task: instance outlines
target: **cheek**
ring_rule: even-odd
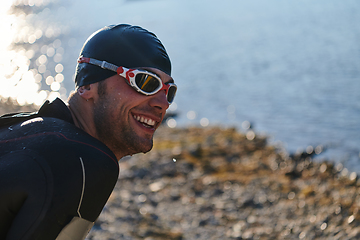
[[[117,96],[112,98],[111,102],[109,104],[110,106],[108,107],[109,113],[109,115],[113,121],[118,121],[121,119],[125,119],[128,114],[128,112],[131,106],[129,104],[128,98],[127,96],[119,95]]]
[[[123,105],[126,105],[130,107],[133,106],[140,104],[145,100],[147,99],[145,95],[142,94],[135,91],[135,90],[131,88],[126,91],[124,91],[120,93],[118,93],[118,97],[117,99],[122,102]]]

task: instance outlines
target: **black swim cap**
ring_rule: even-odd
[[[121,66],[129,68],[144,67],[152,67],[160,70],[171,76],[171,63],[168,55],[164,47],[156,35],[140,27],[122,24],[105,27],[97,31],[90,36],[85,43],[80,53],[80,56],[86,57],[108,62],[118,66]],[[94,65],[86,63],[78,63],[76,69],[75,82],[77,87],[101,81],[116,74],[117,73]]]

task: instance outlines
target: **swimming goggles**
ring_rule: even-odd
[[[160,78],[156,74],[140,69],[130,69],[112,64],[105,61],[102,61],[91,58],[88,58],[80,56],[77,63],[87,63],[99,66],[104,69],[110,70],[115,72],[119,75],[125,78],[128,82],[128,84],[138,92],[148,96],[153,95],[164,89],[166,94],[168,103],[170,104],[173,102],[177,89],[176,84],[170,83],[164,84]]]

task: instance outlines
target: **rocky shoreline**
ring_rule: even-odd
[[[339,165],[324,161],[320,162],[313,161],[313,156],[321,152],[321,148],[310,149],[306,152],[290,155],[281,149],[268,144],[266,137],[257,135],[251,130],[246,133],[240,133],[236,129],[214,127],[200,128],[194,127],[173,129],[161,126],[156,135],[154,141],[154,148],[149,154],[139,154],[120,162],[120,176],[114,191],[99,218],[87,238],[88,240],[103,239],[144,239],[148,240],[183,239],[189,240],[198,239],[210,240],[225,239],[360,239],[360,201],[359,190],[360,182],[357,175]]]

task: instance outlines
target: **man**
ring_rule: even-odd
[[[68,100],[67,106],[59,98],[51,103],[47,102],[35,114],[8,114],[0,118],[0,239],[12,240],[19,239],[84,239],[102,210],[116,183],[119,171],[118,160],[124,156],[151,151],[153,134],[162,122],[166,111],[175,96],[176,87],[171,76],[171,63],[164,47],[157,37],[143,28],[122,24],[103,28],[93,34],[85,43],[81,51],[77,66],[75,79],[77,90]]]

